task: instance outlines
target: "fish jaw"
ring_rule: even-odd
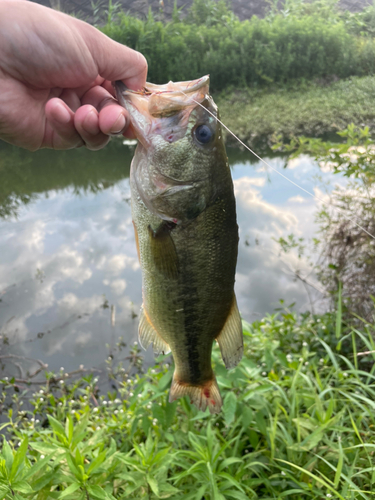
[[[164,85],[155,85],[147,82],[143,91],[135,91],[128,89],[120,80],[114,83],[117,98],[119,102],[129,113],[131,123],[137,138],[145,147],[150,146],[150,138],[155,135],[161,135],[165,141],[171,143],[180,139],[185,135],[191,111],[204,100],[209,90],[209,77],[207,75],[199,79],[185,82],[170,82]]]

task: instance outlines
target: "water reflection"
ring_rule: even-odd
[[[62,366],[71,371],[82,364],[89,367],[101,365],[107,354],[106,344],[114,345],[121,334],[129,344],[137,339],[137,316],[141,302],[141,278],[131,220],[128,176],[133,151],[118,140],[99,152],[90,152],[83,149],[65,152],[43,151],[33,154],[5,145],[0,145],[0,280],[0,335],[9,342],[9,346],[2,345],[2,349],[14,354],[43,359],[53,371]],[[281,298],[302,308],[310,307],[304,284],[293,278],[295,269],[307,274],[307,263],[299,261],[295,255],[279,256],[279,248],[275,239],[293,233],[297,236],[311,236],[314,231],[314,201],[274,174],[265,172],[258,163],[250,164],[249,154],[236,151],[229,156],[234,178],[240,234],[240,244],[236,283],[236,290],[241,313],[248,321],[272,311]],[[312,189],[311,184],[317,169],[308,158],[300,158],[289,173],[305,187]],[[272,158],[274,168],[283,168],[283,158]],[[116,321],[111,323],[111,305],[116,309]],[[147,359],[151,362],[152,354],[148,352]]]

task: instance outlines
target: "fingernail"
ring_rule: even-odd
[[[71,115],[67,109],[63,106],[59,106],[55,111],[55,118],[59,123],[63,124],[67,124],[71,119]]]
[[[92,135],[97,135],[100,131],[97,116],[95,111],[91,110],[87,115],[84,120],[82,125],[85,131]]]
[[[121,134],[126,124],[126,120],[123,114],[120,114],[117,120],[113,126],[112,127],[109,135],[116,135]]]

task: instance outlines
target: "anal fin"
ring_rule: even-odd
[[[237,304],[236,298],[234,294],[232,306],[224,326],[216,340],[219,345],[224,363],[227,369],[234,368],[241,360],[243,353],[243,336],[242,323]]]
[[[199,410],[204,411],[208,407],[211,414],[219,413],[222,406],[222,400],[215,376],[214,374],[212,380],[208,381],[201,385],[191,385],[188,383],[177,380],[175,373],[174,375],[169,396],[169,402],[172,402],[184,396],[189,396],[191,403],[195,404]]]
[[[169,345],[164,341],[153,325],[143,305],[142,307],[140,316],[139,329],[139,340],[141,345],[145,350],[151,344],[153,344],[153,350],[155,354],[165,354],[171,351],[170,350]]]

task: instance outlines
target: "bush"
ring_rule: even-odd
[[[99,397],[95,378],[86,377],[73,383],[55,384],[51,373],[46,384],[32,396],[32,411],[20,411],[17,416],[10,411],[0,458],[0,497],[7,500],[72,499],[83,500],[144,499],[162,498],[196,500],[254,499],[258,498],[319,499],[331,496],[343,500],[370,499],[374,490],[373,459],[375,432],[374,402],[375,388],[373,369],[366,373],[361,366],[374,360],[374,354],[357,357],[358,347],[374,352],[375,346],[372,337],[374,326],[368,325],[356,330],[341,324],[340,313],[321,316],[301,315],[286,309],[252,324],[244,323],[245,357],[235,370],[228,372],[219,359],[218,348],[214,352],[215,369],[224,401],[222,414],[213,416],[200,412],[184,399],[169,405],[167,398],[173,369],[160,363],[134,381],[124,380],[118,392]],[[3,397],[13,389],[23,390],[15,381],[2,380]],[[20,392],[13,399],[16,406]]]
[[[193,10],[186,23],[176,19],[166,24],[155,21],[151,13],[147,20],[143,21],[120,13],[116,23],[112,22],[101,28],[108,36],[143,53],[148,60],[149,68],[148,80],[154,83],[194,79],[210,73],[213,91],[235,86],[239,87],[266,84],[272,82],[286,82],[297,78],[302,79],[322,78],[334,75],[341,78],[351,75],[373,74],[375,67],[374,59],[375,43],[372,38],[362,39],[347,32],[344,22],[338,20],[334,24],[320,15],[286,16],[277,15],[263,19],[254,17],[249,21],[240,22],[234,15],[214,12],[211,18],[206,12],[198,25],[188,21],[197,17],[197,13]]]

